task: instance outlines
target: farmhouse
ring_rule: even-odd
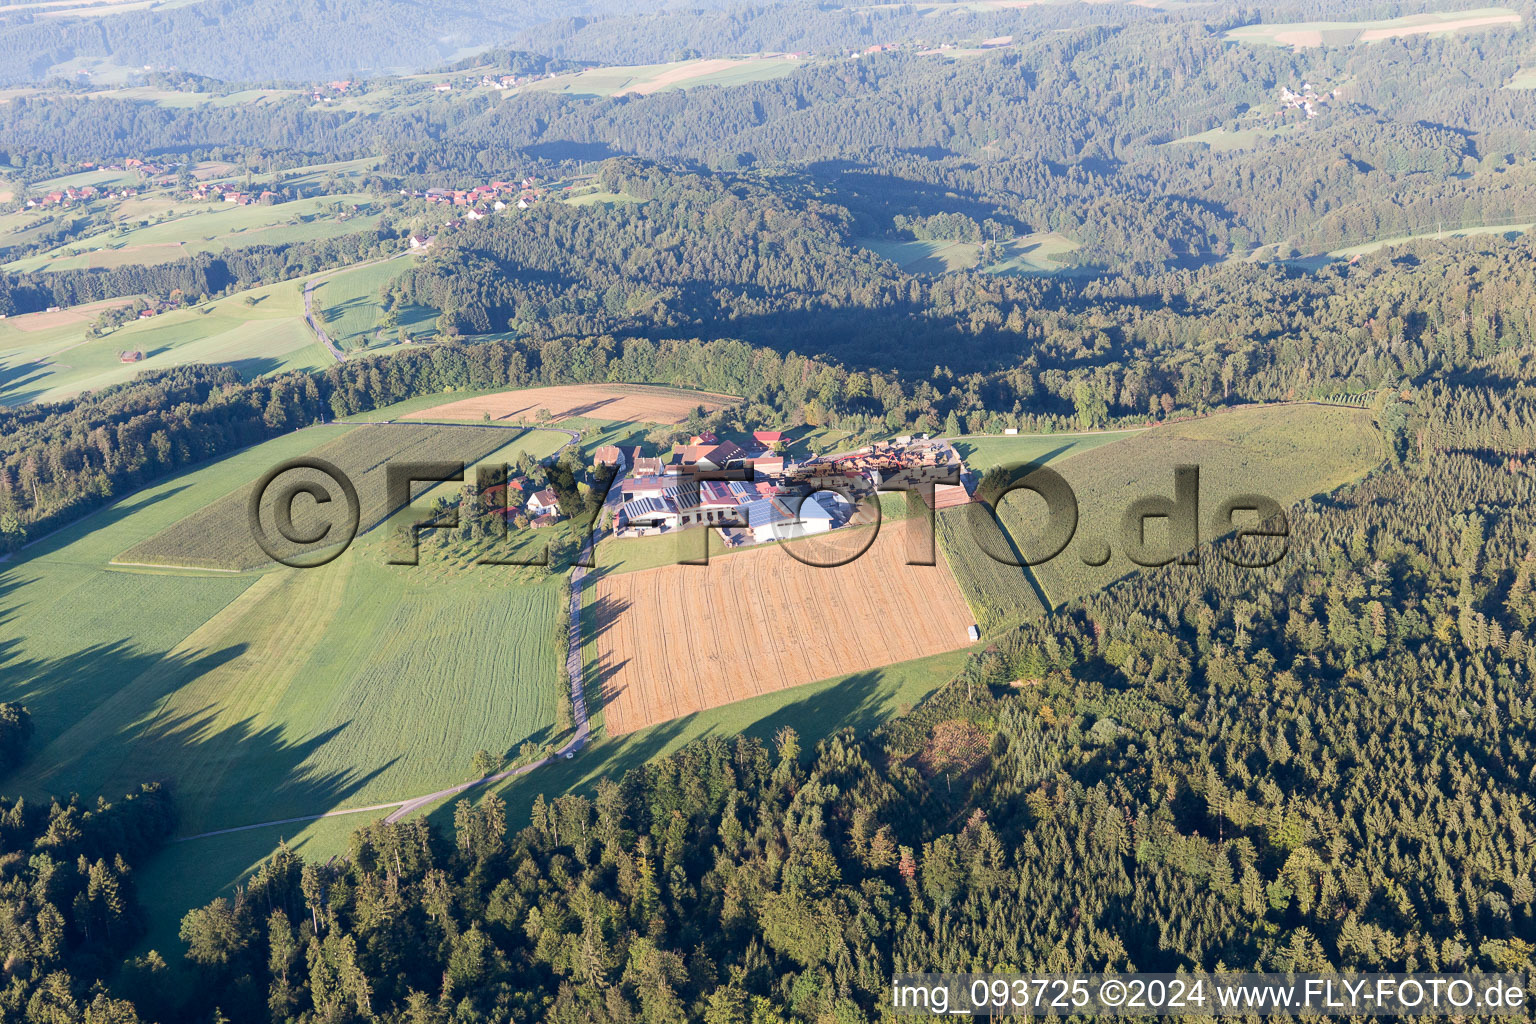
[[[527,507],[530,513],[536,516],[558,513],[558,497],[552,488],[547,487],[530,496],[527,503]]]

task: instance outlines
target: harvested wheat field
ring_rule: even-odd
[[[493,421],[534,420],[544,411],[555,421],[578,416],[625,422],[680,423],[701,406],[711,412],[737,402],[736,396],[641,385],[567,385],[509,391],[460,400],[409,414],[401,418],[415,420],[460,420],[481,421],[487,413]]]
[[[23,332],[35,332],[78,323],[83,324],[91,322],[107,309],[133,304],[133,297],[107,299],[49,311],[24,314],[8,318],[8,325]]]
[[[776,546],[714,558],[707,567],[679,565],[604,577],[595,582],[596,686],[608,733],[618,735],[728,703],[848,673],[862,671],[965,647],[973,617],[941,554],[936,566],[908,566],[908,530],[924,527],[919,520],[888,524],[863,556],[835,569],[805,565]],[[851,542],[862,548],[871,531],[854,528],[795,547],[804,556],[827,561],[828,547]]]

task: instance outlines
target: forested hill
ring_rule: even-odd
[[[517,31],[556,17],[664,7],[662,0],[616,3],[611,0],[458,0],[428,4],[389,0],[287,0],[251,4],[235,0],[200,0],[186,4],[125,5],[123,11],[54,12],[39,18],[32,9],[10,12],[0,4],[0,43],[9,57],[0,68],[0,83],[41,80],[55,64],[96,60],[127,67],[167,67],[223,79],[314,79],[362,73],[415,70],[435,65],[460,53],[488,49]]]
[[[1536,206],[1536,173],[1525,141],[1536,126],[1528,91],[1505,88],[1528,65],[1536,29],[1531,20],[1468,35],[1422,36],[1367,46],[1301,49],[1233,44],[1222,33],[1237,15],[1214,20],[1135,8],[1098,23],[1052,29],[1051,20],[1082,5],[1046,6],[1009,13],[975,31],[1015,30],[1012,43],[956,60],[912,46],[858,57],[813,55],[792,73],[767,81],[619,96],[568,95],[552,90],[494,92],[341,108],[296,95],[259,104],[159,103],[71,91],[0,103],[0,155],[24,178],[42,179],[83,162],[125,158],[218,159],[269,166],[278,150],[284,163],[377,157],[381,179],[414,188],[466,185],[516,171],[562,174],[589,171],[604,157],[626,155],[771,177],[791,172],[819,184],[859,217],[860,234],[890,234],[895,218],[954,213],[998,221],[1016,233],[1059,232],[1080,246],[1063,260],[1116,270],[1248,256],[1310,253],[1449,228],[1528,223]],[[859,12],[866,22],[827,29],[843,45],[886,44],[884,13]],[[783,21],[773,9],[721,15],[745,33]],[[588,46],[564,49],[609,60],[656,56],[604,43],[601,35]],[[642,19],[571,29],[577,41],[615,24],[631,26],[634,41],[652,38]],[[1306,86],[1321,90],[1310,112],[1282,95]],[[955,30],[949,20],[925,20],[931,32]]]

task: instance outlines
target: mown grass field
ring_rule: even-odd
[[[90,338],[86,330],[97,314],[69,319],[56,314],[31,314],[0,320],[0,405],[57,400],[131,379],[141,372],[197,362],[230,364],[247,377],[293,369],[321,369],[332,360],[300,318],[302,282],[284,282],[143,320],[133,321],[99,338]],[[137,363],[122,363],[118,353],[137,350],[146,357]]]
[[[1359,255],[1366,255],[1388,247],[1422,240],[1467,237],[1485,235],[1517,235],[1525,233],[1536,227],[1536,223],[1528,222],[1444,229],[1440,231],[1376,240],[1331,251],[1327,255],[1334,259],[1346,259]]]
[[[935,275],[978,267],[982,246],[978,243],[940,240],[898,240],[868,237],[855,239],[857,244],[899,265],[905,272]],[[1055,232],[1032,234],[1013,239],[1007,245],[1007,258],[983,269],[987,272],[997,274],[1024,273],[1054,273],[1071,268],[1053,258],[1080,248],[1077,243]]]
[[[993,633],[1009,624],[1041,615],[1049,607],[1032,569],[1005,564],[988,555],[987,550],[1000,553],[1009,551],[1009,538],[989,516],[977,516],[970,505],[937,511],[934,522],[937,541],[983,633]],[[996,466],[1021,466],[1029,463],[1050,464],[1137,436],[1135,431],[1093,433],[962,437],[953,442],[968,467],[980,476]]]
[[[643,94],[706,85],[730,86],[780,77],[791,73],[804,62],[786,57],[765,56],[742,58],[711,58],[647,65],[601,67],[543,80],[521,87],[518,91],[553,92],[571,96],[607,97],[629,93]]]
[[[386,465],[454,461],[472,464],[498,451],[509,461],[522,449],[540,458],[557,449],[559,435],[495,428],[406,424],[361,425],[308,453],[335,465],[352,480],[360,500],[360,532],[369,530],[393,510],[387,496]],[[253,538],[248,509],[254,487],[253,482],[222,495],[197,512],[120,553],[113,563],[134,566],[146,565],[236,571],[268,567],[270,559]],[[303,503],[294,511],[295,522],[305,530]],[[270,523],[270,508],[263,511],[263,521]]]
[[[1127,557],[1122,544],[1122,518],[1131,501],[1146,496],[1174,497],[1174,467],[1182,464],[1200,467],[1199,520],[1201,542],[1212,540],[1211,517],[1224,501],[1240,494],[1263,494],[1285,507],[1358,478],[1380,460],[1380,444],[1368,414],[1356,409],[1299,405],[1240,410],[1136,432],[957,441],[957,447],[978,472],[1006,462],[1038,461],[1050,464],[1070,485],[1077,501],[1078,527],[1068,547],[1052,560],[1032,567],[1009,565],[987,553],[1018,559],[1020,552],[1039,554],[1046,518],[1044,500],[1028,491],[1015,491],[1003,499],[995,520],[980,503],[941,511],[936,518],[939,542],[985,633],[1033,617],[1142,569]],[[1160,551],[1165,534],[1161,520],[1152,519],[1147,528],[1148,542]],[[1106,544],[1109,558],[1101,565],[1086,564],[1101,559]],[[1145,571],[1178,571],[1176,566]]]
[[[1047,609],[1106,586],[1124,575],[1143,570],[1126,556],[1121,525],[1130,502],[1143,497],[1174,496],[1174,469],[1179,464],[1199,467],[1199,526],[1201,543],[1216,539],[1212,519],[1224,501],[1241,494],[1261,494],[1286,508],[1303,499],[1332,490],[1364,474],[1381,459],[1380,443],[1368,414],[1358,409],[1297,405],[1241,410],[1145,430],[1053,465],[1072,488],[1078,507],[1077,529],[1069,545],[1056,558],[1027,570],[1002,566],[973,544],[969,553],[960,541],[973,531],[992,542],[993,550],[1039,552],[1046,518],[1044,500],[1029,492],[1017,491],[1004,499],[997,515],[1007,536],[1002,538],[980,504],[947,511],[943,533],[957,578],[971,581],[979,613],[999,623]],[[1155,556],[1167,548],[1165,522],[1154,518],[1147,523],[1146,538]],[[1177,565],[1144,571],[1178,572]],[[1090,566],[1106,554],[1107,562]]]
[[[475,566],[460,572],[433,571],[431,546],[424,545],[422,567],[387,566],[383,530],[367,535],[324,569],[235,574],[112,568],[108,560],[241,488],[273,464],[345,438],[349,431],[429,431],[434,428],[329,426],[296,432],[141,491],[0,565],[0,615],[8,638],[0,647],[0,698],[29,705],[37,727],[30,760],[11,780],[12,790],[38,800],[50,793],[121,794],[147,779],[164,779],[175,789],[183,835],[412,797],[468,778],[470,756],[481,747],[500,753],[552,739],[561,676],[556,640],[564,612],[556,577],[513,578],[499,566]],[[190,881],[175,867],[169,888],[144,891],[159,934],[172,936],[181,912],[215,894],[201,884],[229,883],[274,845],[279,832],[264,832],[260,842],[198,848]],[[536,440],[545,454],[564,439],[541,433]],[[171,860],[193,844],[172,845]],[[338,835],[367,819],[353,817]]]
[[[404,306],[398,312],[398,326],[393,330],[385,330],[381,323],[385,315],[380,292],[410,267],[409,260],[395,259],[376,262],[329,276],[314,290],[315,303],[324,315],[327,332],[343,350],[348,351],[394,342],[402,329],[413,336],[434,331],[436,312],[424,307]]]

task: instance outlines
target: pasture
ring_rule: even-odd
[[[982,247],[979,243],[941,240],[897,240],[873,237],[855,238],[855,243],[898,265],[908,273],[936,275],[950,272],[978,268]],[[1070,265],[1057,261],[1056,257],[1079,248],[1079,244],[1056,232],[1023,235],[1006,243],[1006,256],[1002,261],[981,268],[984,272],[998,274],[1025,273],[1053,273],[1070,269]]]
[[[410,261],[398,259],[379,261],[327,276],[315,289],[315,304],[324,316],[327,333],[347,352],[395,341],[402,330],[414,336],[435,330],[435,312],[424,307],[406,306],[396,311],[397,323],[394,328],[385,328],[381,291],[409,268]]]
[[[125,381],[143,372],[196,362],[232,365],[246,377],[295,369],[320,369],[333,361],[300,319],[300,282],[284,282],[126,324],[101,337],[91,338],[87,330],[106,304],[68,308],[57,313],[28,314],[0,321],[0,405],[57,400]],[[120,352],[141,351],[143,360],[123,363]]]
[[[1283,509],[1359,478],[1381,459],[1380,442],[1368,413],[1354,408],[1296,405],[1245,409],[1164,425],[1088,451],[1054,466],[1073,490],[1077,505],[1077,527],[1068,546],[1056,557],[1030,570],[1031,588],[1046,609],[1104,587],[1123,575],[1141,570],[1124,551],[1123,518],[1132,501],[1145,497],[1174,497],[1174,466],[1191,465],[1199,467],[1198,520],[1201,543],[1215,539],[1214,514],[1226,500],[1246,493],[1273,498]],[[1044,500],[1022,489],[1003,498],[996,516],[1006,533],[1004,553],[1040,552],[1046,518]],[[978,503],[953,510],[952,533],[986,538],[995,527],[984,506]],[[1145,541],[1155,556],[1171,545],[1164,519],[1146,520]],[[951,560],[959,573],[972,564],[957,556]],[[1145,571],[1178,572],[1177,565]],[[992,561],[983,552],[971,562]]]
[[[1376,240],[1331,251],[1327,255],[1333,259],[1348,259],[1356,256],[1369,254],[1391,246],[1401,245],[1423,240],[1468,237],[1486,235],[1514,235],[1523,234],[1536,227],[1536,223],[1517,223],[1451,228],[1441,231]]]
[[[1503,88],[1512,90],[1525,90],[1536,89],[1536,67],[1520,69]]]
[[[296,200],[267,206],[224,203],[180,204],[173,213],[157,221],[144,217],[118,220],[113,228],[87,237],[74,239],[56,248],[5,264],[3,270],[14,271],[108,267],[134,263],[168,262],[200,252],[334,237],[377,227],[381,219],[373,198],[361,192]],[[129,215],[139,208],[129,206]]]
[[[483,421],[486,417],[495,422],[532,421],[547,413],[547,418],[554,421],[583,417],[612,421],[669,424],[681,423],[695,410],[701,407],[711,412],[738,401],[736,397],[700,391],[642,385],[562,385],[500,392],[471,397],[416,410],[400,417],[407,420],[450,421]]]
[[[1225,38],[1230,41],[1252,44],[1290,46],[1298,50],[1318,46],[1342,46],[1427,35],[1439,35],[1517,25],[1522,21],[1520,13],[1503,8],[1489,7],[1474,10],[1418,14],[1395,18],[1352,22],[1328,21],[1247,25],[1227,31]]]
[[[619,735],[737,701],[854,671],[860,672],[968,646],[972,615],[942,559],[934,566],[906,565],[910,519],[883,529],[863,555],[834,569],[808,565],[775,547],[723,557],[709,566],[670,566],[647,571],[599,576],[593,586],[593,620],[596,637],[595,678],[588,683],[589,698],[601,706],[608,734]],[[874,534],[871,530],[846,530],[793,547],[803,556],[826,561],[830,551],[807,556],[806,544],[835,546],[850,556]]]
[[[1009,539],[991,517],[975,515],[969,505],[939,510],[935,515],[935,529],[938,542],[983,632],[989,634],[1007,625],[1042,614],[1049,606],[1031,568],[1006,564],[990,556],[986,551],[1003,552],[1009,550]],[[970,469],[980,476],[996,466],[1020,466],[1027,463],[1051,464],[1137,435],[1136,431],[1039,435],[989,436],[963,436],[952,442]]]
[[[18,638],[0,653],[0,698],[28,703],[38,727],[33,756],[13,783],[20,793],[120,794],[146,778],[169,778],[176,790],[185,834],[408,797],[464,779],[474,750],[512,751],[525,741],[551,740],[558,684],[557,625],[563,620],[559,587],[553,578],[513,587],[494,565],[452,575],[418,573],[417,567],[387,565],[380,530],[322,569],[237,575],[113,569],[106,559],[239,487],[270,465],[347,434],[347,427],[325,427],[289,435],[140,492],[0,567],[0,610]]]

